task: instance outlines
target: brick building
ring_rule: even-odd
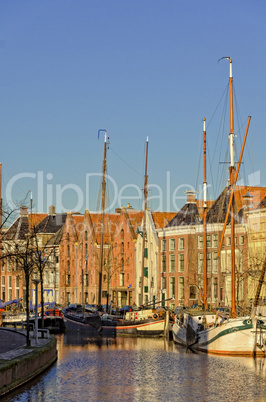
[[[198,210],[195,194],[188,193],[187,202],[168,225],[159,233],[159,275],[161,275],[161,286],[164,298],[173,297],[173,301],[167,304],[191,306],[196,303],[201,303],[203,294],[203,223]],[[224,305],[228,306],[231,302],[231,243],[230,218],[227,225],[220,257],[218,260],[218,250],[230,195],[229,188],[225,188],[209,209],[207,213],[207,274],[208,278],[207,293],[208,303],[213,306]],[[266,193],[266,188],[258,187],[237,186],[235,190],[236,218],[235,232],[236,254],[236,299],[238,304],[244,306],[249,305],[248,294],[248,248],[247,225],[245,217],[246,202],[244,197],[248,190],[253,194],[253,201],[252,208],[256,208]]]

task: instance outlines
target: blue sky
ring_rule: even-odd
[[[85,207],[96,211],[100,178],[89,176],[101,172],[103,152],[103,135],[98,142],[97,133],[99,129],[106,129],[111,142],[108,157],[108,172],[115,183],[117,194],[110,181],[109,201],[113,208],[129,202],[136,208],[141,207],[137,189],[143,189],[145,137],[149,136],[149,152],[148,173],[151,186],[150,197],[156,197],[149,203],[152,209],[176,210],[184,204],[183,194],[186,189],[200,185],[202,181],[201,145],[203,116],[207,118],[209,197],[214,198],[225,184],[226,173],[221,183],[219,177],[224,165],[218,163],[225,160],[229,123],[225,123],[226,129],[222,139],[218,136],[220,121],[208,125],[228,83],[229,63],[225,61],[217,62],[223,55],[233,58],[233,72],[237,103],[241,116],[241,126],[245,127],[247,116],[252,115],[251,129],[245,154],[243,179],[248,183],[253,170],[260,174],[259,185],[266,185],[264,166],[266,91],[266,63],[265,48],[266,42],[266,2],[241,0],[228,1],[142,0],[42,0],[6,1],[0,0],[0,130],[2,141],[0,160],[3,165],[3,194],[12,189],[12,200],[19,204],[26,196],[28,190],[32,190],[35,210],[46,211],[49,204],[54,203],[58,212],[63,209],[84,211]],[[220,153],[220,142],[225,148]]]

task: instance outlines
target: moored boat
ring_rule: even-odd
[[[149,337],[158,336],[163,336],[167,335],[172,326],[172,322],[169,318],[169,313],[159,315],[152,309],[148,309],[131,312],[127,312],[124,318],[120,316],[115,316],[99,312],[92,314],[78,314],[74,312],[70,312],[64,311],[64,321],[68,331],[79,331],[91,333],[100,333],[104,335],[109,335],[114,336],[118,335],[139,336],[145,336]]]
[[[173,329],[173,337],[176,342],[181,343],[193,349],[213,354],[234,355],[259,356],[265,356],[266,352],[266,316],[257,311],[259,297],[266,270],[266,260],[265,260],[261,274],[251,314],[241,317],[237,317],[236,304],[235,258],[235,227],[234,204],[234,191],[237,180],[245,143],[250,121],[249,117],[238,164],[237,170],[235,172],[234,159],[234,138],[233,99],[233,88],[232,61],[230,57],[226,57],[230,62],[230,74],[229,78],[230,92],[230,166],[229,170],[230,176],[230,197],[219,248],[218,257],[223,243],[223,238],[229,214],[231,219],[230,225],[231,231],[231,318],[219,320],[208,325],[206,318],[208,315],[204,314],[205,320],[204,324],[199,324],[199,316],[194,317],[188,313],[185,320],[185,323],[181,323],[177,316]],[[206,297],[206,291],[204,291],[204,301]],[[206,281],[207,275],[203,278]],[[206,289],[206,282],[203,288]]]

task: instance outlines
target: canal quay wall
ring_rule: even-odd
[[[32,379],[40,374],[57,360],[57,355],[56,340],[53,336],[45,339],[42,338],[38,339],[38,343],[36,344],[35,339],[31,338],[31,346],[27,348],[26,345],[26,338],[25,334],[10,330],[3,330],[1,327],[0,332],[0,343],[1,341],[1,337],[7,338],[4,340],[9,351],[0,354],[0,397]],[[10,349],[10,340],[14,347],[15,348]],[[21,341],[25,344],[21,348]]]

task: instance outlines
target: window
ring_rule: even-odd
[[[242,245],[244,244],[244,235],[240,235],[242,236],[239,236],[239,244]]]
[[[174,251],[175,249],[175,239],[170,239],[169,242],[169,249],[170,251]]]
[[[4,302],[5,300],[5,287],[2,287],[1,291],[2,295],[2,297],[1,297]]]
[[[211,246],[211,235],[207,235],[207,248],[210,248]]]
[[[85,232],[85,241],[89,240],[88,239],[88,235],[86,230]]]
[[[231,246],[231,237],[227,237],[226,240],[226,244],[227,246]]]
[[[148,267],[144,267],[144,277],[148,277]]]
[[[184,254],[179,254],[179,272],[184,272]]]
[[[144,251],[144,258],[148,258],[148,248],[145,248]]]
[[[148,293],[148,286],[144,286],[144,293]]]
[[[212,246],[213,248],[217,248],[218,246],[218,234],[213,234],[212,237]]]
[[[179,250],[184,250],[184,238],[182,237],[183,238],[179,238],[179,246],[178,244],[179,248],[178,246]]]
[[[243,272],[243,250],[237,250],[239,249],[235,250],[236,266],[235,264],[236,268],[236,271],[239,272]]]
[[[218,280],[217,278],[213,278],[213,301],[217,301],[218,299]]]
[[[161,250],[162,252],[166,251],[166,239],[162,239],[161,242]]]
[[[161,279],[161,283],[163,291],[165,288],[166,290],[166,277],[162,277]]]
[[[70,257],[70,246],[67,246],[67,256]]]
[[[152,277],[152,279],[150,285],[151,288],[154,288],[154,277]]]
[[[197,296],[197,289],[195,285],[190,285],[189,288],[189,299],[191,300],[195,300]]]
[[[221,255],[220,261],[221,259],[221,272],[224,273],[226,272],[226,254],[224,249],[223,251],[222,249],[221,253],[220,257]]]
[[[170,277],[169,290],[169,297],[174,298],[175,298],[175,277]]]
[[[169,259],[169,272],[175,272],[175,256],[174,254],[170,254]]]
[[[207,272],[210,273],[211,273],[211,253],[209,252],[207,252]]]
[[[201,249],[203,248],[203,237],[204,236],[200,235],[198,237],[198,248]]]
[[[222,288],[220,288],[220,300],[223,301],[224,299],[224,289]]]
[[[116,304],[116,291],[113,291],[113,303]]]
[[[19,285],[19,276],[16,276],[15,281],[15,285],[18,289]]]
[[[89,279],[88,274],[85,274],[84,277],[84,285],[87,286],[89,285]]]
[[[162,255],[161,258],[161,272],[166,272],[166,255]]]
[[[55,278],[55,285],[57,285],[58,287],[59,281],[59,273],[60,272],[56,271]]]
[[[217,273],[218,271],[218,257],[217,259],[218,254],[217,252],[213,252],[212,254],[213,260],[213,273]]]
[[[66,285],[70,285],[70,274],[67,274],[66,277]]]
[[[178,292],[179,294],[179,300],[183,300],[184,298],[184,277],[179,277],[178,280],[179,286],[179,290],[178,288],[179,292]]]
[[[198,253],[198,273],[201,274],[203,273],[203,253]]]
[[[5,285],[5,278],[3,275],[1,278],[1,283],[4,287]]]
[[[124,273],[120,273],[120,286],[124,286]]]

